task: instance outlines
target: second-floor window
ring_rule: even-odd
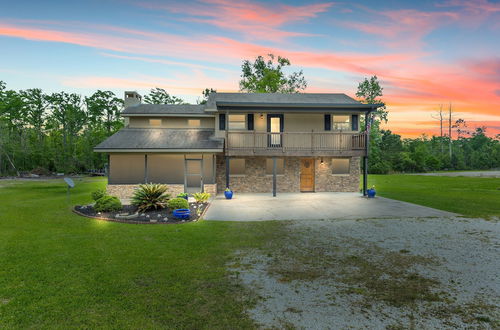
[[[162,120],[160,119],[149,119],[149,125],[152,127],[160,127],[162,123]]]
[[[231,130],[245,130],[246,128],[246,115],[242,114],[230,114],[228,117],[228,129]]]
[[[332,118],[332,129],[338,131],[343,130],[341,131],[351,130],[350,116],[348,115],[333,115]]]

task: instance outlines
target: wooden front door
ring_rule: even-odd
[[[301,159],[300,180],[300,188],[301,192],[314,192],[315,171],[314,166],[315,168],[314,159],[310,158],[304,158],[306,159]]]

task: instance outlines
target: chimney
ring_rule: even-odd
[[[128,107],[140,104],[142,99],[141,95],[139,94],[135,91],[125,91],[124,98],[124,109]]]

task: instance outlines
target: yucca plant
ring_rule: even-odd
[[[198,192],[200,193],[195,193],[193,194],[193,198],[195,199],[197,203],[202,203],[207,202],[211,195],[209,193],[203,192]]]
[[[131,201],[133,205],[137,206],[139,211],[143,212],[148,210],[165,208],[168,200],[170,196],[167,192],[167,186],[162,184],[151,184],[143,184],[139,185],[139,188],[135,191]]]

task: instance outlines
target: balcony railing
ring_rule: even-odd
[[[252,153],[295,152],[313,153],[323,151],[333,152],[352,151],[364,152],[366,143],[365,132],[360,133],[336,132],[286,132],[276,133],[248,131],[250,132],[226,132],[226,150],[231,151],[245,151]]]

